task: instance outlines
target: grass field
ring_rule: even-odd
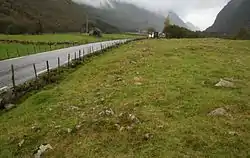
[[[26,41],[45,42],[75,42],[88,43],[102,41],[110,40],[121,39],[137,37],[139,36],[124,34],[103,34],[103,37],[99,38],[98,38],[84,34],[70,33],[72,34],[52,34],[34,35],[6,35],[0,34],[0,40],[15,40]]]
[[[33,153],[42,143],[49,143],[54,149],[45,152],[46,157],[65,157],[69,158],[82,157],[163,157],[246,157],[250,156],[249,148],[250,144],[250,87],[250,41],[235,41],[215,39],[182,39],[178,40],[148,40],[130,43],[94,58],[73,73],[68,75],[64,81],[57,85],[52,85],[28,98],[16,108],[0,115],[0,157],[33,157]],[[217,88],[213,85],[224,77],[231,78],[238,82],[236,88]],[[227,115],[221,116],[207,116],[211,111],[220,107],[226,108]]]
[[[51,47],[48,45],[41,45],[23,44],[13,43],[9,44],[5,43],[0,43],[0,60],[22,56],[38,53],[57,49],[62,48],[65,46],[63,45],[52,45]]]

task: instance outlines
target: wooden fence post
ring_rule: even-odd
[[[75,60],[76,62],[77,58],[76,51],[75,53],[74,51]]]
[[[60,58],[58,56],[58,73],[60,73]]]
[[[50,76],[49,63],[47,59],[46,63],[48,76],[48,81],[50,81]]]
[[[11,67],[12,75],[12,82],[14,90],[16,89],[15,78],[14,65],[12,63]]]
[[[81,61],[81,50],[79,50],[79,61]]]
[[[35,77],[36,81],[38,79],[36,67],[35,62],[33,65]]]
[[[68,54],[68,67],[70,67],[70,54]]]

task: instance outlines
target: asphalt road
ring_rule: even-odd
[[[60,58],[61,65],[66,64],[68,61],[68,54],[70,54],[72,60],[73,59],[75,58],[75,52],[77,52],[77,58],[79,58],[79,49],[82,53],[84,49],[85,54],[81,53],[82,55],[81,57],[94,52],[101,50],[101,46],[106,47],[114,45],[118,43],[122,43],[128,41],[128,39],[123,39],[125,40],[115,40],[88,44],[77,46],[62,49],[36,54],[31,55],[27,56],[0,61],[0,90],[6,89],[12,87],[11,72],[11,67],[12,63],[14,65],[15,79],[16,85],[22,84],[23,83],[31,79],[35,78],[33,65],[35,63],[38,74],[40,74],[44,72],[46,72],[47,68],[46,67],[46,61],[48,61],[50,66],[50,69],[53,69],[57,67],[58,59],[59,56]],[[93,49],[93,51],[90,50],[91,46]]]

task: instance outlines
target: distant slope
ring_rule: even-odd
[[[128,2],[124,2],[116,0],[98,0],[94,1],[85,1],[85,3],[94,5],[95,6],[99,6],[99,7],[91,11],[94,15],[95,12],[99,17],[101,19],[110,24],[115,26],[124,31],[135,31],[139,29],[147,29],[148,27],[152,27],[156,29],[158,31],[162,31],[164,26],[164,22],[166,17],[162,15],[164,14],[159,13],[155,13]],[[169,15],[171,23],[178,26],[188,28],[188,27],[183,21],[177,14],[173,12],[169,12],[168,16]],[[81,2],[78,0],[74,0],[79,2]]]
[[[150,27],[154,28],[158,31],[162,31],[164,26],[165,17],[163,15],[155,13],[130,3],[113,0],[108,0],[94,1],[96,6],[98,6],[98,2],[100,7],[95,7],[84,4],[76,3],[71,0],[0,0],[0,33],[10,32],[14,34],[21,33],[36,33],[41,31],[44,32],[78,32],[85,29],[86,23],[86,15],[88,15],[90,26],[95,26],[106,32],[130,31],[134,32],[138,30],[144,30]],[[173,12],[169,13],[171,23],[183,27],[188,28],[178,15]]]
[[[200,31],[200,28],[197,27],[190,22],[187,22],[186,25],[187,26],[189,30],[194,31]]]
[[[162,31],[164,25],[164,21],[165,17],[161,15],[151,12],[148,10],[139,7],[133,4],[129,3],[112,0],[110,0],[105,3],[103,1],[101,9],[96,9],[94,12],[98,14],[100,18],[104,20],[104,21],[121,29],[121,30],[128,31],[135,31],[139,29],[146,29],[149,27],[154,27],[157,31]]]
[[[250,0],[231,0],[222,10],[218,15],[216,19],[214,24],[205,31],[209,32],[226,33],[230,34],[234,34],[238,32],[242,27],[246,27],[250,28]]]
[[[170,23],[175,25],[189,29],[188,27],[182,19],[175,13],[171,11],[172,12],[169,12],[168,16],[170,20]]]
[[[93,9],[85,5],[79,5],[69,0],[11,0],[0,0],[0,11],[1,9],[0,18],[0,33],[5,33],[6,31],[10,31],[14,33],[33,33],[37,32],[42,25],[42,30],[45,32],[75,32],[80,30],[85,25],[86,21],[86,11]],[[117,32],[118,29],[105,22],[101,20],[96,18],[96,15],[90,15],[90,23],[94,24],[101,29],[106,32]]]
[[[175,12],[172,11],[168,13],[168,17],[170,21],[171,24],[176,25],[180,27],[182,27],[188,29],[192,31],[198,31],[201,29],[195,26],[191,23],[189,22],[185,23]]]

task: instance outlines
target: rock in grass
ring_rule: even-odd
[[[220,81],[214,86],[219,87],[231,88],[235,88],[235,84],[233,82],[225,80],[226,79],[220,79]]]
[[[113,116],[114,115],[114,111],[110,108],[106,108],[106,106],[103,111],[99,112],[99,116]]]
[[[140,122],[140,121],[135,115],[131,114],[129,114],[129,119],[133,122],[137,124],[141,123]]]
[[[142,83],[143,79],[140,77],[134,77],[134,84],[139,86],[143,84]]]
[[[208,116],[223,116],[227,115],[227,111],[223,108],[218,108],[214,110],[209,113]]]
[[[10,110],[16,107],[16,105],[12,104],[6,104],[5,107],[6,110]]]
[[[234,136],[238,136],[238,133],[234,131],[229,131],[228,134]]]
[[[75,106],[70,106],[70,109],[73,110],[79,111],[81,109],[79,107]]]
[[[23,147],[21,146],[23,145],[25,140],[23,138],[18,144],[19,147]]]
[[[143,84],[140,82],[135,82],[135,85],[139,86]]]
[[[33,132],[40,132],[41,130],[41,128],[40,127],[32,126],[31,128]]]
[[[51,145],[49,144],[44,144],[40,145],[40,146],[34,154],[34,157],[36,158],[40,158],[42,154],[46,151],[50,149],[52,150],[53,149]]]
[[[72,129],[71,128],[67,128],[67,132],[70,133],[72,132]]]
[[[144,135],[144,140],[148,140],[152,138],[153,138],[153,134],[147,133]]]

